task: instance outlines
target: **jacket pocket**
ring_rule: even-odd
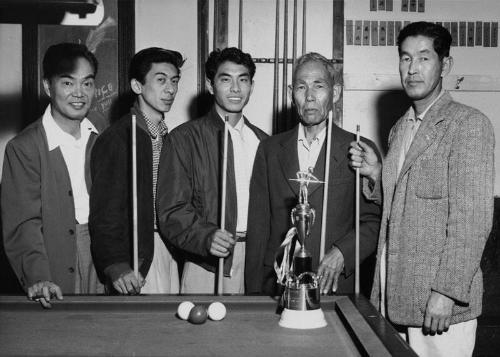
[[[429,199],[441,199],[447,197],[448,176],[447,173],[448,172],[447,161],[441,159],[430,158],[421,161],[419,167],[417,168],[416,187],[416,195],[418,198]]]

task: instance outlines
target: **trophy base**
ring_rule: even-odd
[[[327,326],[327,323],[325,319],[324,314],[321,308],[313,310],[291,310],[285,308],[282,313],[279,323],[281,327],[297,329],[312,329],[319,328]]]

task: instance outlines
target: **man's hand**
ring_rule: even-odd
[[[350,157],[350,166],[355,169],[358,168],[361,175],[366,177],[373,183],[379,180],[381,172],[381,164],[375,151],[367,144],[361,141],[359,143],[355,141],[350,143],[349,155]]]
[[[423,330],[424,334],[429,334],[433,335],[437,332],[439,334],[448,330],[451,320],[452,310],[455,303],[451,298],[434,291],[432,291],[427,303],[424,320]]]
[[[56,299],[61,300],[63,299],[63,295],[60,287],[56,284],[50,281],[41,281],[34,284],[28,288],[28,299],[33,300],[39,302],[45,308],[49,309],[52,307],[50,303],[51,298],[55,297]]]
[[[212,241],[210,249],[210,253],[215,256],[220,257],[226,257],[230,254],[230,249],[234,246],[236,242],[233,238],[232,234],[224,230],[218,229],[213,233],[212,237]]]
[[[119,293],[124,294],[129,294],[131,295],[140,294],[141,288],[146,283],[139,271],[139,277],[136,277],[135,272],[131,270],[122,274],[121,274],[119,278],[112,282],[113,286]]]
[[[320,277],[320,289],[321,293],[325,295],[331,291],[336,292],[338,284],[338,279],[344,267],[344,258],[342,253],[337,247],[333,247],[324,257],[318,268],[318,274]]]

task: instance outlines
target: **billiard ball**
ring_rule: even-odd
[[[219,321],[223,319],[226,315],[226,309],[225,305],[220,302],[216,301],[211,303],[208,308],[208,315],[211,320],[215,321]]]
[[[177,314],[182,320],[187,320],[189,316],[189,314],[194,305],[192,302],[188,301],[185,301],[178,305]]]
[[[191,310],[189,313],[188,321],[194,324],[202,324],[206,321],[208,316],[206,308],[202,305],[195,305]]]

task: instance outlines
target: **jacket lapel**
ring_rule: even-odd
[[[405,158],[401,171],[398,178],[398,183],[404,175],[411,167],[417,159],[437,138],[439,131],[439,127],[436,125],[447,118],[440,115],[440,110],[451,100],[451,96],[446,92],[429,110],[423,120],[417,132]]]
[[[296,173],[300,170],[298,158],[297,143],[298,125],[294,130],[290,131],[287,135],[283,137],[280,143],[280,147],[278,157],[282,173],[285,180],[295,195],[298,196],[300,186],[299,182],[289,179],[296,179],[297,177]]]

